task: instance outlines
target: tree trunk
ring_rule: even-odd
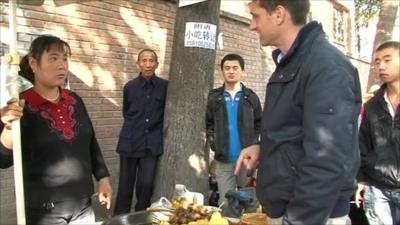
[[[216,25],[218,35],[218,29],[220,5],[220,0],[209,0],[204,2],[182,7],[177,9],[173,43],[168,87],[164,121],[164,153],[159,162],[154,198],[158,198],[164,196],[170,199],[172,196],[175,184],[184,184],[191,191],[199,192],[206,194],[208,187],[208,168],[209,152],[205,145],[205,116],[208,91],[212,88],[216,53],[216,49],[212,49],[188,47],[184,47],[185,31],[186,22],[192,22],[207,23]]]
[[[392,39],[392,34],[395,23],[398,10],[399,6],[399,2],[391,0],[383,0],[379,14],[377,26],[376,33],[373,46],[373,50],[374,50],[381,44]],[[375,55],[373,51],[372,56],[370,72],[369,73],[367,91],[372,85],[381,83],[375,72],[373,67]]]

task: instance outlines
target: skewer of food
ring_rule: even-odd
[[[179,199],[174,199],[172,203],[172,208],[168,209],[164,208],[148,208],[147,211],[152,212],[166,212],[169,214],[169,218],[166,220],[159,220],[153,225],[228,225],[228,221],[221,215],[218,208],[201,205],[190,203],[183,198]]]

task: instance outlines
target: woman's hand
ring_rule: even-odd
[[[24,100],[19,100],[19,104],[17,104],[18,100],[14,98],[12,98],[7,102],[7,106],[3,107],[0,112],[1,114],[1,120],[4,125],[5,125],[5,129],[10,130],[11,130],[11,126],[12,122],[18,120],[22,117],[23,113],[23,109],[25,102]]]
[[[101,205],[106,205],[106,209],[110,209],[111,205],[112,195],[112,188],[111,186],[109,177],[105,177],[99,180],[98,189],[98,193],[99,201]]]
[[[23,108],[25,104],[25,100],[19,100],[19,105],[17,99],[13,98],[7,102],[7,106],[3,107],[0,111],[1,121],[4,125],[4,127],[2,131],[0,131],[1,132],[0,141],[4,147],[5,146],[8,150],[13,148],[12,135],[11,128],[12,130],[12,122],[18,120],[22,117],[23,113]]]

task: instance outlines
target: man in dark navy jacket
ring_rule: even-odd
[[[346,224],[350,197],[356,189],[356,175],[360,164],[360,157],[358,147],[358,116],[361,103],[361,92],[357,70],[342,53],[327,40],[320,23],[314,21],[306,23],[310,5],[310,0],[289,1],[285,0],[264,1],[260,0],[252,0],[249,7],[252,18],[250,29],[258,33],[261,45],[278,47],[273,53],[276,69],[268,81],[262,121],[261,144],[243,150],[238,160],[238,167],[243,162],[247,168],[254,167],[259,161],[257,179],[257,196],[268,215],[268,224],[289,225],[307,225]]]
[[[155,74],[158,64],[158,59],[156,53],[150,49],[144,49],[138,54],[137,67],[140,72],[139,76],[128,82],[125,86],[123,92],[123,110],[124,122],[121,131],[117,148],[117,151],[120,155],[120,171],[119,186],[114,214],[116,215],[130,212],[134,185],[136,189],[136,196],[137,202],[135,206],[135,211],[145,210],[149,206],[154,187],[154,181],[158,157],[163,153],[163,120],[168,80],[157,77]]]

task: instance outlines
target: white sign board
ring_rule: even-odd
[[[179,7],[187,6],[188,5],[194,4],[205,1],[207,0],[179,0]]]
[[[187,22],[186,24],[185,35],[184,46],[187,47],[195,47],[202,48],[215,49],[216,41],[216,31],[217,29],[216,25],[212,24],[205,23]]]

